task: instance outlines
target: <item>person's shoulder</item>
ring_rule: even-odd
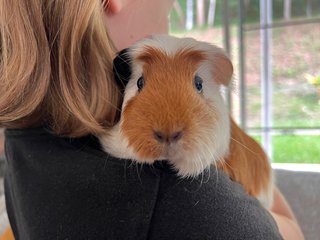
[[[8,162],[18,162],[25,161],[30,158],[35,162],[40,165],[47,163],[53,164],[55,166],[61,164],[62,169],[77,166],[89,167],[101,172],[106,171],[118,171],[122,173],[123,171],[132,172],[136,172],[136,169],[142,169],[153,176],[154,172],[157,173],[162,170],[152,166],[143,164],[139,164],[130,159],[120,159],[102,150],[101,144],[96,136],[91,135],[75,138],[55,135],[50,129],[44,127],[40,127],[36,128],[10,129],[5,129],[5,150]]]
[[[276,224],[268,212],[261,205],[258,200],[248,195],[240,184],[232,181],[224,171],[212,167],[209,171],[193,179],[178,179],[173,173],[164,173],[161,179],[157,203],[154,213],[152,225],[151,239],[169,239],[174,236],[172,239],[281,239]],[[175,228],[169,227],[174,225]]]
[[[6,129],[5,132],[6,152],[8,153],[13,151],[17,153],[22,153],[25,155],[31,154],[35,156],[41,156],[50,155],[56,156],[61,155],[73,157],[90,158],[104,158],[108,157],[113,162],[113,158],[101,150],[101,146],[98,139],[92,135],[88,135],[83,137],[75,138],[67,137],[63,136],[59,136],[53,133],[49,128],[43,127],[38,127],[36,128]]]
[[[17,138],[24,137],[29,138],[43,136],[49,136],[47,137],[53,136],[53,135],[48,128],[42,127],[37,127],[33,128],[19,128],[9,129],[5,129],[5,134],[6,138],[14,138],[19,137]]]
[[[91,135],[76,138],[56,135],[50,129],[46,127],[39,127],[35,128],[29,128],[9,129],[5,129],[5,137],[6,141],[23,141],[27,143],[33,141],[45,143],[49,141],[52,145],[53,142],[64,143],[70,147],[77,147],[82,148],[86,146],[89,146],[97,150],[101,150],[101,146],[98,140],[95,136]]]

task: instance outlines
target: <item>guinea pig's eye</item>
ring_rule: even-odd
[[[194,77],[194,83],[195,87],[198,92],[198,93],[202,93],[203,89],[203,82],[202,78],[197,75]]]
[[[142,77],[140,77],[137,82],[137,86],[139,91],[141,91],[144,86],[144,78]]]

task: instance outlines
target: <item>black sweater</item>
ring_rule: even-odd
[[[198,179],[179,179],[165,162],[158,162],[152,166],[136,164],[127,160],[116,159],[101,151],[97,139],[91,136],[78,139],[56,137],[44,129],[38,129],[10,130],[5,131],[6,142],[7,169],[5,179],[5,191],[8,214],[15,237],[24,240],[44,240],[121,239],[148,239],[152,240],[165,239],[171,240],[178,239],[281,239],[276,224],[268,212],[262,208],[258,201],[244,193],[243,188],[238,184],[231,181],[224,173],[213,168]]]

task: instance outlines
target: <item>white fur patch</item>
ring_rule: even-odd
[[[268,187],[267,189],[263,189],[257,197],[257,198],[263,206],[267,209],[271,209],[271,208],[273,204],[273,198],[274,184],[272,171],[271,170],[270,177]]]

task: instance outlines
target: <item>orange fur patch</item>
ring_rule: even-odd
[[[230,176],[232,180],[236,181],[242,184],[247,193],[254,196],[258,196],[262,191],[267,191],[268,187],[270,183],[271,173],[271,167],[267,156],[261,146],[253,139],[249,136],[241,129],[237,125],[231,117],[231,130],[230,153],[228,157],[226,158],[224,163],[220,163],[220,167]]]
[[[203,127],[214,126],[215,120],[215,116],[212,112],[213,107],[208,104],[201,94],[197,93],[193,83],[195,73],[201,61],[205,60],[205,54],[200,51],[192,50],[188,49],[179,51],[172,56],[152,47],[147,47],[145,51],[134,60],[143,63],[143,75],[145,82],[144,88],[135,96],[128,101],[123,111],[123,117],[122,132],[128,139],[129,144],[135,151],[139,157],[147,161],[157,159],[163,154],[164,146],[155,140],[154,135],[154,131],[160,131],[166,133],[171,133],[177,131],[183,131],[183,137],[180,141],[184,144],[183,148],[187,150],[191,148],[192,143],[197,137],[200,131],[199,128]]]
[[[228,86],[233,75],[233,66],[229,58],[223,53],[221,53],[217,52],[216,54],[212,55],[214,64],[212,67],[213,71],[213,75],[218,83],[223,85]]]
[[[4,234],[0,236],[0,240],[13,240],[15,239],[11,228],[10,226],[8,227],[7,227],[4,233],[2,233]]]

